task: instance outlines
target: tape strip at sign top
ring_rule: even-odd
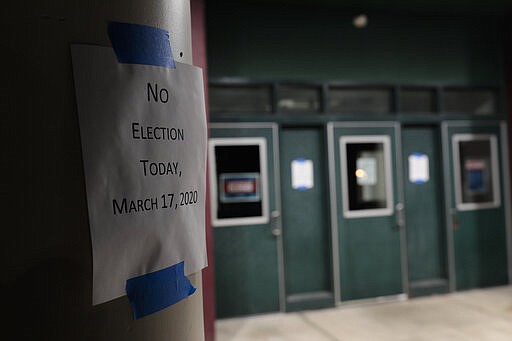
[[[175,70],[176,66],[173,56],[168,31],[154,27],[142,25],[117,22],[112,21],[108,23],[108,34],[113,48],[119,63],[151,65],[171,68]]]
[[[126,280],[126,292],[131,304],[134,320],[159,311],[184,299],[193,294],[196,290],[184,274],[184,261],[164,269]],[[108,32],[111,43],[119,63],[150,65],[175,69],[176,67],[171,48],[168,31],[153,27],[135,24],[115,22],[108,22]]]

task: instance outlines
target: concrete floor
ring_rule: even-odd
[[[291,313],[278,313],[240,318],[217,320],[216,325],[217,341],[235,340],[240,341],[258,340],[277,341],[289,340],[294,341],[376,340],[383,341],[387,340],[400,341],[410,340],[419,341],[448,340],[452,341],[485,340],[499,341],[503,340],[512,341],[512,286],[489,288],[444,295],[419,298],[397,302],[356,304],[329,309]]]

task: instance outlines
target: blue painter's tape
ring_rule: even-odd
[[[160,66],[170,68],[176,68],[170,44],[169,36],[169,32],[165,30],[149,26],[134,24],[115,22],[108,22],[108,34],[119,63],[138,64]]]
[[[137,319],[161,310],[182,300],[193,294],[196,290],[184,274],[184,261],[168,268],[129,279],[126,283],[126,291],[132,307],[134,319]]]

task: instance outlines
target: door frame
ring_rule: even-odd
[[[396,154],[395,156],[396,164],[395,183],[397,194],[394,202],[403,203],[404,197],[403,170],[401,135],[401,126],[400,122],[394,121],[331,121],[326,124],[328,144],[329,189],[330,195],[331,221],[332,255],[333,276],[335,305],[347,304],[341,298],[341,288],[339,255],[338,214],[338,205],[339,199],[336,193],[337,189],[341,184],[338,183],[335,165],[335,144],[339,141],[334,141],[334,128],[393,128],[395,132],[394,142],[391,138],[390,143],[395,145]],[[400,260],[401,268],[403,293],[391,296],[388,298],[401,300],[409,296],[407,245],[406,233],[405,228],[400,227]],[[361,301],[382,300],[383,298],[362,299]],[[393,214],[395,214],[394,209],[395,203],[392,203],[393,207]]]
[[[216,179],[219,175],[214,171],[216,166],[215,151],[215,147],[220,146],[229,146],[234,145],[238,146],[251,145],[258,145],[260,149],[259,160],[261,177],[259,181],[263,185],[261,189],[262,215],[255,217],[231,218],[225,218],[221,220],[216,217],[215,213],[218,208],[217,198],[210,196],[211,214],[212,227],[242,226],[246,225],[267,224],[270,220],[270,213],[269,215],[270,206],[268,189],[269,181],[268,182],[267,144],[266,139],[262,137],[249,137],[245,138],[231,137],[225,138],[209,138],[208,147],[208,152],[210,156],[208,161],[210,170],[209,174],[210,186],[210,190],[214,193],[218,193],[218,188]],[[233,144],[234,140],[238,143]]]
[[[506,121],[498,121],[494,120],[486,121],[479,121],[462,120],[458,121],[442,121],[441,125],[443,164],[444,180],[444,191],[445,197],[449,199],[445,201],[445,215],[447,244],[448,272],[450,291],[455,292],[456,288],[455,248],[454,243],[454,229],[452,217],[452,185],[455,179],[451,178],[450,171],[452,164],[454,160],[449,157],[450,153],[450,149],[454,149],[448,129],[450,127],[468,128],[476,125],[479,127],[485,126],[494,127],[499,127],[500,133],[500,142],[501,152],[496,155],[501,158],[501,177],[503,200],[502,205],[504,205],[507,258],[508,282],[512,282],[512,236],[511,225],[512,217],[511,212],[509,155],[508,136],[508,127]]]
[[[326,186],[325,191],[330,193],[329,164],[329,159],[328,155],[329,151],[327,141],[326,126],[322,123],[312,123],[283,123],[279,124],[279,134],[283,133],[283,130],[296,128],[307,129],[316,129],[322,133],[321,139],[324,144],[323,155],[321,152],[321,157],[323,164],[324,172],[314,174],[315,183],[321,178],[323,178]],[[289,296],[286,287],[286,272],[284,272],[284,295],[285,312],[298,311],[295,309],[289,310],[290,304],[287,300]],[[334,307],[336,303],[334,275],[331,267],[330,282],[332,288],[330,299],[333,303]],[[318,299],[325,299],[325,296],[316,292],[310,293],[303,293],[297,295],[299,296]],[[332,218],[332,203],[329,196],[329,198],[325,199],[329,201],[329,208],[324,209]],[[286,264],[284,254],[284,238],[281,238],[283,249],[283,270],[285,270]],[[330,218],[325,221],[325,226],[328,234],[330,231]],[[331,236],[329,234],[328,247],[333,248],[333,241],[330,240]],[[332,265],[333,261],[332,257],[333,253],[330,251],[328,260]],[[283,171],[287,171],[284,168],[287,166],[282,159],[279,160],[283,163]],[[283,205],[283,193],[280,198]],[[305,308],[308,309],[317,309],[318,307],[313,308]],[[281,150],[281,145],[279,145],[279,150]],[[281,220],[283,215],[281,210]],[[282,235],[287,232],[283,231]],[[285,184],[282,189],[284,191]]]
[[[280,211],[282,210],[281,199],[280,168],[279,141],[279,127],[278,123],[272,122],[246,122],[236,123],[228,122],[222,123],[209,123],[209,129],[271,129],[273,142],[272,147],[272,156],[274,159],[274,183],[275,211],[269,205],[269,219],[274,220],[272,223],[276,224],[277,228],[281,230],[282,224]],[[284,312],[286,307],[284,263],[284,251],[282,234],[274,235],[276,239],[278,283],[279,311]],[[279,215],[274,215],[273,211],[279,212]],[[269,192],[273,190],[270,188]]]
[[[393,186],[395,182],[392,178],[393,171],[392,173],[391,159],[392,155],[391,150],[391,139],[386,135],[377,135],[351,136],[342,136],[340,139],[340,147],[341,157],[340,161],[347,161],[347,155],[345,147],[349,143],[382,143],[383,145],[385,157],[384,160],[384,165],[386,177],[386,203],[390,203],[390,206],[381,208],[368,210],[366,209],[354,211],[349,209],[349,193],[346,191],[342,191],[343,201],[342,209],[344,218],[354,218],[393,215],[395,211],[394,203]],[[347,173],[342,170],[341,175],[341,182],[342,188],[348,189],[348,184]]]
[[[400,124],[402,140],[400,146],[401,150],[400,151],[403,162],[402,167],[403,177],[402,181],[403,187],[403,198],[404,210],[407,205],[405,194],[406,183],[408,180],[408,175],[405,168],[407,160],[406,155],[404,155],[403,131],[407,130],[408,127],[429,127],[433,129],[437,132],[437,142],[439,146],[436,150],[437,156],[437,160],[439,164],[440,173],[438,174],[442,177],[445,177],[444,168],[445,163],[444,156],[444,147],[442,133],[442,128],[440,122],[420,122],[402,121]],[[449,241],[445,240],[443,247],[444,257],[444,262],[446,274],[446,279],[448,283],[448,291],[451,291],[451,279],[449,269]],[[441,207],[442,213],[438,216],[442,221],[441,233],[445,232],[447,228],[445,222],[445,216],[446,200],[444,199]],[[446,194],[445,190],[447,179],[441,179],[442,184],[441,193],[446,198]],[[411,297],[411,282],[408,277],[408,296]],[[405,215],[404,219],[405,227],[405,235],[407,238],[407,215]],[[409,276],[409,265],[407,271]],[[409,257],[407,255],[407,261],[409,261]]]

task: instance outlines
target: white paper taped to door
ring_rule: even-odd
[[[423,184],[429,182],[429,159],[427,155],[422,153],[413,153],[408,156],[409,174],[409,182],[417,184]]]
[[[126,279],[162,269],[184,261],[186,275],[197,272],[206,266],[204,218],[206,152],[206,126],[202,74],[201,69],[177,62],[176,69],[132,64],[119,64],[112,49],[75,44],[72,48],[72,56],[81,136],[93,254],[93,304],[98,304],[124,295]]]
[[[291,170],[292,188],[302,191],[308,190],[313,188],[314,184],[313,162],[310,160],[301,158],[291,161]]]

